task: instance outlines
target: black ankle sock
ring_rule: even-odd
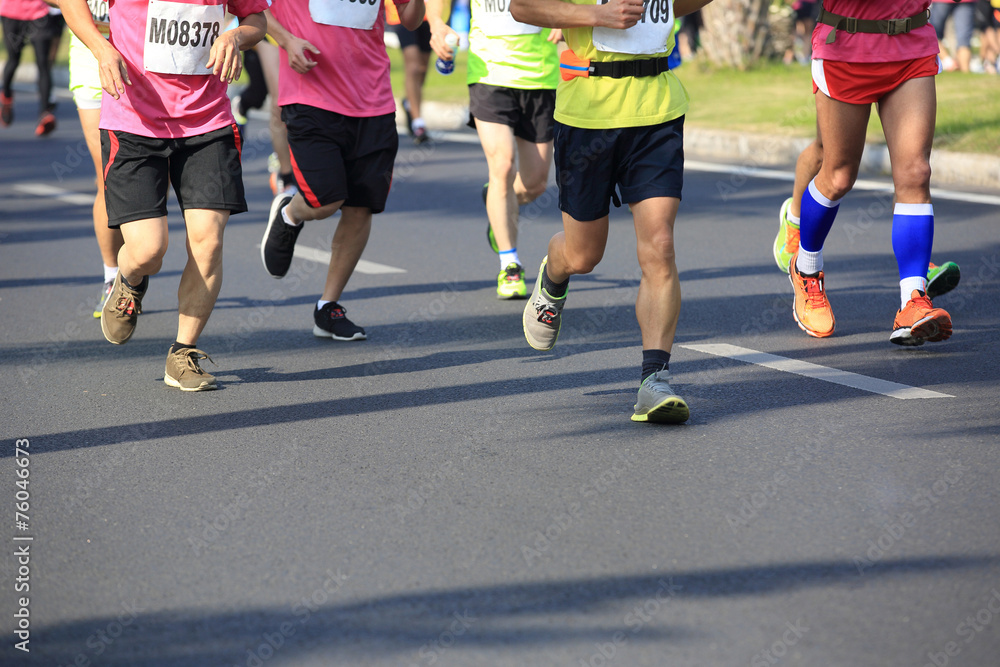
[[[662,370],[667,370],[669,366],[670,353],[666,351],[658,349],[643,349],[643,359],[641,375],[641,381],[644,381],[649,375]]]
[[[279,173],[279,177],[286,186],[291,185],[297,185],[297,183],[293,172],[286,173]]]
[[[122,278],[122,282],[128,287],[133,290],[144,291],[148,285],[148,276],[144,276],[142,280],[138,286],[133,286],[126,278],[123,273]]]
[[[196,346],[194,345],[181,344],[181,343],[175,341],[171,347],[169,353],[172,354],[185,349],[196,349]]]
[[[542,286],[549,295],[554,298],[560,298],[565,295],[568,287],[569,277],[561,283],[554,283],[549,276],[547,272],[547,264],[542,276]]]

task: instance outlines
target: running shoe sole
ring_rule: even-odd
[[[926,317],[914,323],[908,328],[895,329],[890,336],[890,342],[904,346],[919,346],[925,342],[938,342],[946,340],[951,337],[953,330],[951,318],[947,313],[942,311],[933,316]]]
[[[926,292],[928,297],[932,300],[955,289],[959,284],[961,277],[960,267],[955,263],[949,261],[933,269],[928,271],[928,280]]]
[[[785,239],[787,235],[786,224],[785,222],[788,211],[792,203],[791,197],[784,201],[779,212],[779,230],[773,245],[773,255],[778,268],[787,274],[789,271],[789,263],[785,262],[783,263],[781,257],[781,250],[784,246]]]
[[[642,414],[633,414],[631,420],[635,422],[679,424],[686,422],[690,416],[689,408],[683,399],[677,396],[672,396],[666,398],[654,406],[646,412]]]
[[[362,332],[357,332],[351,337],[343,337],[335,335],[323,329],[317,325],[314,325],[313,334],[315,337],[324,338],[329,338],[340,341],[345,341],[366,340],[366,334]]]

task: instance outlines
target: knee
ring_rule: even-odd
[[[906,161],[899,166],[897,175],[895,167],[893,170],[893,178],[895,186],[897,190],[928,189],[930,184],[931,172],[929,161],[923,159],[919,160],[912,160]]]
[[[644,275],[653,273],[663,278],[670,277],[676,273],[676,255],[673,237],[666,232],[655,236],[640,246],[639,253],[639,263]]]
[[[581,275],[591,273],[601,260],[603,256],[603,250],[582,250],[573,252],[568,250],[564,253],[568,272],[572,275]]]
[[[523,183],[525,190],[525,196],[528,201],[533,201],[542,195],[547,190],[547,184],[545,180],[540,180],[535,182],[525,182]]]
[[[838,169],[829,174],[829,185],[832,191],[828,193],[824,193],[830,200],[837,201],[844,197],[852,188],[857,178],[857,169]]]
[[[160,270],[167,248],[166,240],[164,239],[162,243],[152,242],[133,242],[128,244],[127,249],[128,255],[136,268],[146,275],[150,275],[154,274]]]

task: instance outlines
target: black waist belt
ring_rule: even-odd
[[[590,76],[600,76],[618,79],[628,77],[647,77],[656,76],[669,70],[667,57],[660,58],[601,62],[590,61]]]
[[[821,8],[817,22],[834,27],[827,38],[825,43],[830,44],[835,41],[837,30],[844,30],[850,34],[861,33],[896,35],[908,33],[927,24],[929,19],[929,11],[925,11],[907,18],[887,19],[880,20],[860,19],[838,15]]]

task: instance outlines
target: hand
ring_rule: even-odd
[[[286,51],[290,67],[296,72],[300,74],[306,74],[318,64],[308,56],[307,51],[318,55],[320,52],[317,48],[307,41],[298,37],[292,36],[286,46]]]
[[[224,32],[216,39],[211,48],[209,60],[205,67],[212,69],[213,75],[217,76],[226,83],[231,83],[240,77],[243,65],[240,50],[240,37],[237,29]]]
[[[563,33],[561,29],[555,28],[551,29],[550,33],[547,39],[548,42],[555,44],[563,40]]]
[[[430,45],[436,55],[444,60],[452,60],[454,57],[454,51],[452,47],[448,46],[445,40],[448,35],[455,35],[456,39],[459,37],[458,33],[442,22],[437,22],[437,29],[432,23],[432,32]]]
[[[642,19],[644,12],[644,0],[609,0],[606,4],[598,5],[598,26],[616,29],[629,29]]]
[[[127,70],[126,62],[119,52],[105,40],[106,48],[103,48],[98,61],[99,75],[103,90],[116,100],[120,99],[120,95],[125,93],[125,85],[131,85]]]

